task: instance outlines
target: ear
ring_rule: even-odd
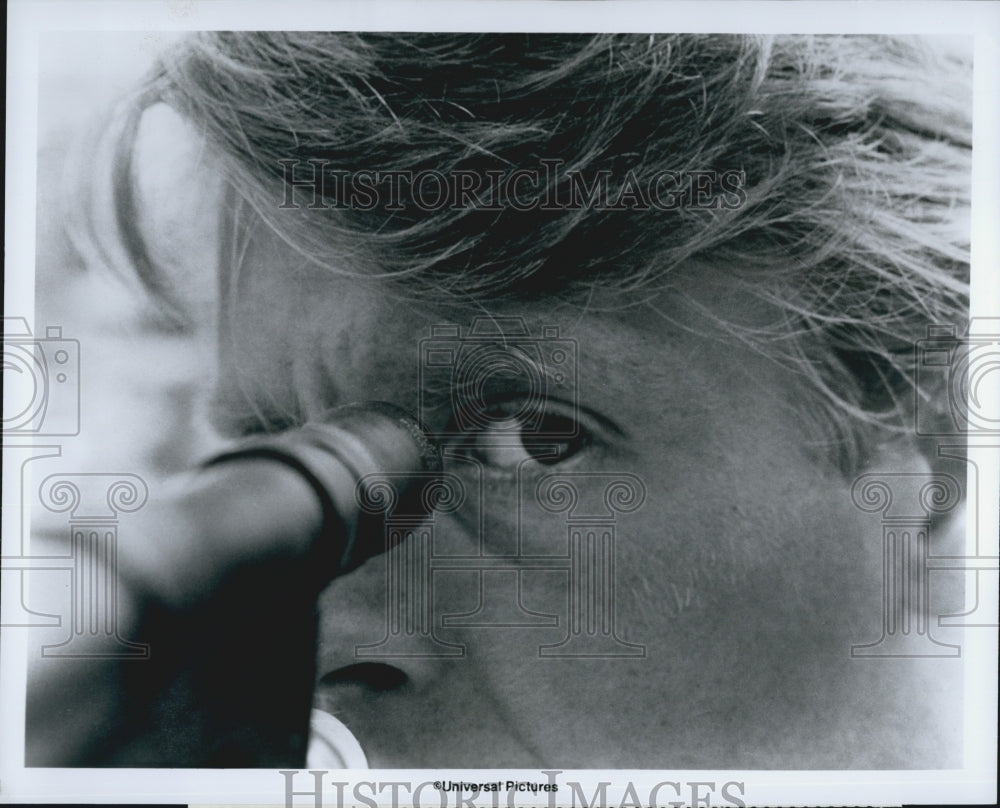
[[[928,512],[932,529],[932,552],[936,555],[965,555],[967,465],[961,451],[953,454],[939,452],[940,444],[938,440],[921,438],[913,434],[897,434],[885,440],[871,452],[865,467],[858,473],[882,476],[892,483],[901,508],[913,506],[916,512],[924,512],[917,504],[915,494],[925,484],[936,484],[942,495],[943,510]],[[915,501],[905,503],[908,498]]]
[[[908,434],[892,434],[880,441],[869,453],[862,473],[885,472],[883,473],[933,474],[934,466],[929,450],[917,436]]]

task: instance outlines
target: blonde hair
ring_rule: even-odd
[[[373,272],[430,301],[457,296],[481,300],[547,295],[583,300],[595,286],[640,293],[673,288],[674,280],[706,261],[728,273],[726,282],[779,311],[772,325],[752,331],[718,320],[736,336],[799,370],[823,401],[846,466],[852,464],[861,425],[909,429],[914,395],[946,407],[941,391],[916,389],[913,346],[931,324],[960,324],[967,318],[971,133],[971,65],[966,57],[937,46],[932,38],[848,36],[400,34],[269,32],[200,34],[190,37],[165,56],[124,113],[115,197],[120,237],[140,275],[171,311],[169,290],[161,284],[136,227],[128,158],[141,110],[158,101],[169,103],[201,131],[238,198],[263,222],[310,261],[336,272]],[[292,216],[281,209],[288,161],[319,161],[337,171],[485,172],[537,165],[541,159],[561,160],[567,172],[610,177],[612,195],[620,192],[629,173],[643,183],[661,171],[739,173],[739,204],[716,207],[602,209],[580,205],[528,212],[467,207],[428,210],[409,199],[393,210],[303,205]]]

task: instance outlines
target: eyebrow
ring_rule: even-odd
[[[530,378],[545,382],[547,387],[552,383],[562,384],[566,378],[559,369],[539,360],[528,352],[498,335],[496,339],[470,341],[466,338],[457,338],[455,351],[446,361],[444,357],[438,357],[437,361],[441,363],[432,365],[424,361],[427,357],[420,355],[420,383],[426,393],[443,398],[450,398],[455,395],[467,396],[475,391],[486,377],[504,378],[512,381],[518,378]],[[463,370],[462,366],[472,358],[480,359],[483,353],[497,356],[497,362],[493,367],[477,364],[468,372],[456,377],[456,373]],[[511,391],[522,389],[524,384],[508,384]],[[526,372],[517,372],[520,368]]]

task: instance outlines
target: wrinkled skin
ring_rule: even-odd
[[[579,362],[575,385],[552,386],[548,426],[557,430],[577,421],[583,439],[537,441],[516,417],[532,392],[524,374],[505,377],[498,369],[486,386],[488,426],[444,439],[446,466],[467,492],[463,506],[434,518],[434,556],[521,556],[501,572],[437,569],[433,578],[433,640],[418,632],[395,637],[391,658],[357,649],[386,639],[387,561],[382,555],[326,589],[322,601],[316,705],[338,716],[357,736],[373,767],[596,767],[897,768],[945,765],[959,749],[960,671],[954,659],[851,659],[850,647],[880,637],[882,585],[881,530],[877,515],[862,512],[851,502],[851,481],[818,444],[815,410],[799,376],[722,335],[676,296],[663,296],[649,303],[601,312],[599,297],[588,312],[542,300],[529,305],[484,307],[491,317],[522,316],[532,336],[553,325],[574,344]],[[307,269],[280,244],[259,239],[247,255],[242,302],[229,323],[215,401],[216,422],[235,434],[253,428],[255,411],[266,415],[298,410],[308,417],[336,403],[379,398],[421,413],[434,433],[452,431],[456,417],[448,400],[420,387],[421,344],[436,323],[458,323],[464,335],[482,308],[436,308],[392,294],[384,285]],[[534,570],[530,556],[567,554],[567,514],[542,510],[534,488],[551,473],[574,475],[580,513],[601,513],[607,475],[633,474],[646,488],[641,508],[615,517],[615,636],[600,652],[624,656],[552,658],[539,651],[566,638],[568,575],[564,569]],[[750,323],[766,321],[769,312],[727,294],[721,266],[683,280],[682,294],[722,318]],[[906,439],[870,449],[867,471],[926,471],[927,463]],[[453,616],[475,612],[480,596],[505,609],[507,627],[455,625]],[[938,606],[954,595],[942,578],[934,593]],[[559,625],[508,625],[543,620],[536,615],[559,615]]]
[[[210,415],[220,433],[233,437],[314,419],[336,404],[383,399],[418,414],[442,439],[446,471],[463,493],[462,503],[424,525],[433,535],[427,623],[390,633],[386,607],[394,592],[390,555],[379,555],[327,587],[321,596],[315,706],[338,717],[358,739],[371,766],[381,768],[937,768],[957,765],[961,755],[962,679],[960,660],[936,658],[851,659],[851,646],[878,641],[882,631],[882,530],[879,513],[865,513],[851,501],[852,482],[862,472],[926,473],[930,462],[906,436],[867,446],[862,466],[845,473],[824,444],[819,407],[800,376],[720,331],[712,316],[751,327],[770,322],[774,313],[728,291],[725,266],[706,264],[679,274],[673,291],[641,302],[596,295],[585,309],[540,299],[524,305],[441,305],[402,294],[375,279],[310,268],[286,245],[257,227],[246,250],[237,294],[221,307],[217,302],[215,192],[186,128],[161,110],[151,111],[138,145],[140,173],[145,228],[158,261],[176,273],[177,288],[218,350]],[[483,364],[477,429],[463,424],[471,406],[429,370],[427,349],[434,325],[457,324],[463,335],[481,317],[522,317],[545,365],[557,340],[579,362],[574,372],[547,387],[545,428],[574,435],[540,438],[522,419],[539,388],[530,375]],[[582,625],[582,632],[604,642],[586,656],[562,656],[576,605],[568,535],[588,515],[614,525],[614,590],[600,589],[595,613],[606,621]],[[960,575],[932,577],[930,615],[961,609]],[[578,499],[573,509],[544,508],[537,486],[554,473],[573,485]],[[642,504],[607,510],[604,492],[612,480],[630,481]],[[252,677],[255,651],[271,666],[267,638],[282,626],[267,625],[237,667]],[[960,554],[944,521],[934,524],[931,552]],[[428,561],[428,549],[410,537],[399,552]],[[503,339],[469,342],[493,351]],[[455,337],[446,345],[463,357]]]

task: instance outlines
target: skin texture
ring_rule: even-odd
[[[498,381],[493,426],[444,440],[446,466],[468,492],[463,506],[434,520],[434,555],[517,555],[566,555],[566,515],[543,512],[532,492],[543,474],[606,475],[574,478],[581,509],[600,512],[607,475],[625,472],[643,480],[647,499],[638,511],[616,515],[616,629],[619,639],[646,647],[638,658],[541,658],[539,648],[565,638],[566,571],[434,572],[434,634],[441,642],[464,646],[464,657],[443,657],[417,633],[404,639],[400,657],[359,656],[356,649],[386,637],[387,565],[383,555],[330,586],[322,596],[317,705],[339,717],[357,735],[372,767],[591,767],[892,768],[943,766],[958,749],[960,678],[955,660],[851,660],[850,646],[879,638],[882,594],[881,534],[878,520],[852,505],[849,480],[824,455],[801,380],[763,356],[715,332],[675,296],[616,311],[586,311],[543,302],[512,306],[439,310],[394,296],[384,285],[304,268],[283,246],[258,239],[247,254],[240,307],[227,323],[214,411],[222,427],[248,430],[255,410],[274,418],[287,409],[308,418],[337,403],[379,398],[421,413],[434,433],[446,432],[455,415],[447,405],[431,408],[432,391],[419,389],[420,343],[435,322],[468,325],[475,316],[523,316],[532,335],[551,325],[577,346],[579,413],[570,397],[549,402],[554,418],[577,418],[587,437],[582,444],[553,442],[559,463],[534,461],[514,417],[532,391],[519,379]],[[442,626],[442,616],[472,612],[483,595],[514,612],[516,585],[525,611],[561,616],[559,627]],[[719,315],[751,321],[768,315],[729,298],[715,273],[683,281],[683,295]],[[924,459],[904,440],[871,455],[876,470],[926,471]]]
[[[316,705],[338,717],[356,734],[372,767],[913,768],[955,766],[961,754],[961,669],[958,659],[850,659],[850,647],[880,637],[882,585],[881,530],[878,516],[861,512],[850,500],[853,475],[845,476],[824,452],[812,402],[799,377],[711,327],[696,307],[750,325],[770,315],[726,294],[725,266],[689,271],[673,293],[623,308],[621,300],[594,300],[586,311],[547,300],[515,305],[435,307],[394,292],[383,283],[306,267],[289,247],[258,229],[246,249],[238,290],[221,319],[212,418],[220,432],[234,437],[270,424],[310,420],[337,403],[383,399],[420,414],[432,432],[448,431],[455,418],[450,399],[420,388],[421,344],[436,323],[469,327],[475,317],[521,316],[535,337],[548,325],[574,342],[579,365],[572,395],[550,402],[552,417],[578,420],[586,440],[551,443],[560,462],[545,465],[533,460],[513,417],[531,390],[514,378],[495,384],[491,427],[444,440],[446,467],[467,491],[463,506],[434,518],[434,557],[478,555],[553,555],[567,555],[567,516],[542,511],[532,493],[542,476],[553,473],[604,475],[575,478],[581,509],[600,511],[608,475],[634,474],[646,487],[643,507],[616,516],[616,633],[619,640],[644,647],[644,656],[620,658],[542,658],[538,649],[566,637],[567,572],[536,570],[522,558],[519,571],[486,573],[442,569],[433,573],[433,623],[437,640],[466,649],[462,657],[443,657],[418,634],[405,635],[398,657],[359,656],[357,647],[379,643],[386,635],[387,561],[380,555],[327,588],[321,597]],[[496,627],[442,625],[443,616],[473,612],[483,595],[515,614],[517,585],[524,611],[560,617],[558,626]],[[925,472],[927,461],[906,437],[870,449],[865,471]],[[179,169],[168,185],[147,184],[153,225],[160,197],[181,211],[183,195],[205,193]],[[932,615],[960,606],[960,581],[935,581]],[[197,300],[211,310],[212,274],[205,272]]]

